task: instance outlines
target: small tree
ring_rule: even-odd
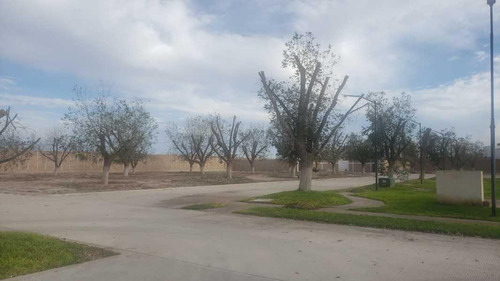
[[[196,161],[199,165],[201,174],[204,175],[205,173],[205,166],[207,162],[211,159],[215,152],[213,144],[214,142],[214,135],[211,129],[211,120],[205,117],[201,116],[196,116],[189,119],[187,123],[188,124],[187,128],[190,135],[192,143],[194,147],[196,155]]]
[[[419,160],[420,159],[419,155],[419,151],[417,143],[413,140],[412,142],[408,144],[406,148],[401,154],[401,162],[402,168],[406,170],[408,165],[410,165],[410,169],[412,170],[414,169],[416,164]]]
[[[118,156],[118,161],[122,163],[124,167],[123,174],[127,178],[131,166],[134,161],[136,166],[139,161],[147,152],[151,147],[156,135],[155,134],[158,127],[155,119],[151,117],[149,112],[145,108],[142,100],[136,100],[130,103],[123,100],[118,101],[123,111],[123,117],[118,120],[121,122],[114,125],[120,128],[121,133],[117,135],[121,148],[121,150]],[[135,166],[131,168],[135,170]]]
[[[478,160],[483,157],[483,153],[484,145],[481,141],[477,141],[473,143],[472,142],[471,147],[469,154],[468,161],[470,165],[472,170],[474,170],[476,169],[476,165]]]
[[[130,156],[130,164],[132,169],[130,173],[134,174],[137,166],[140,161],[142,161],[146,160],[149,154],[149,150],[150,148],[147,143],[143,143],[137,147]]]
[[[450,156],[450,147],[452,142],[456,139],[456,135],[453,129],[448,129],[442,130],[438,132],[430,129],[427,129],[424,134],[425,153],[433,165],[442,170],[446,170],[446,163]]]
[[[409,95],[403,93],[402,95],[394,97],[390,103],[383,91],[378,93],[370,93],[369,98],[377,102],[377,114],[376,116],[374,108],[370,107],[367,112],[367,119],[370,123],[369,127],[365,129],[365,133],[369,135],[373,144],[377,143],[381,148],[384,157],[388,164],[388,168],[387,173],[390,178],[393,178],[396,163],[401,159],[401,155],[412,141],[413,132],[416,126],[413,121],[415,116],[415,110],[411,104],[411,99]],[[377,122],[377,135],[375,135],[375,122]]]
[[[255,160],[262,157],[266,154],[269,149],[269,138],[265,129],[264,128],[255,126],[243,132],[241,137],[248,136],[242,143],[241,146],[242,151],[249,163],[251,168],[251,173],[255,173]]]
[[[75,86],[74,91],[76,96],[75,101],[75,107],[70,108],[64,119],[72,130],[78,145],[83,150],[81,155],[99,155],[103,162],[103,182],[106,186],[109,182],[109,174],[112,163],[126,150],[130,139],[130,112],[127,110],[128,104],[126,100],[111,99],[109,90],[99,89],[96,97],[89,100],[86,94],[86,89],[81,87]]]
[[[373,160],[375,155],[374,151],[374,147],[372,143],[361,135],[352,133],[349,137],[346,155],[349,160],[354,160],[360,162],[362,169],[362,173],[365,173],[365,165],[369,162]]]
[[[226,165],[227,172],[227,176],[230,180],[232,177],[232,167],[234,160],[237,155],[238,149],[242,142],[244,142],[248,137],[248,133],[247,135],[239,134],[239,129],[241,121],[237,122],[236,116],[233,117],[232,124],[230,125],[222,120],[218,114],[211,123],[211,130],[215,137],[216,141],[213,145],[213,149],[218,156]]]
[[[296,173],[298,160],[298,156],[296,151],[294,148],[294,140],[287,138],[287,135],[281,133],[278,126],[272,124],[268,131],[269,138],[270,140],[270,144],[276,148],[276,154],[280,159],[288,164],[289,169],[291,177],[296,178]]]
[[[178,128],[174,123],[170,128],[165,131],[172,144],[174,148],[179,154],[180,159],[189,163],[189,172],[191,173],[197,157],[196,150],[192,139],[190,134],[184,129],[186,128],[182,129]]]
[[[187,119],[180,128],[174,124],[170,128],[166,130],[167,135],[171,141],[175,149],[180,155],[181,159],[188,162],[190,166],[190,172],[192,172],[192,168],[195,163],[199,165],[201,174],[204,175],[205,171],[204,169],[207,162],[213,155],[215,153],[213,148],[214,136],[210,128],[212,122],[202,116],[196,116]]]
[[[333,136],[329,144],[325,148],[321,155],[321,159],[328,161],[332,166],[332,171],[335,175],[335,166],[339,160],[345,156],[346,148],[346,141],[348,137],[344,135],[341,131],[337,131]]]
[[[20,137],[18,132],[18,128],[24,128],[22,125],[16,122],[17,114],[11,115],[10,106],[6,109],[0,109],[0,164],[7,163],[16,160],[24,160],[20,157],[24,156],[28,156],[30,152],[40,140],[40,138],[36,139],[32,138],[32,140],[24,140]]]
[[[54,176],[57,176],[60,168],[67,157],[70,153],[74,152],[76,148],[76,144],[73,138],[69,135],[64,133],[59,129],[54,128],[49,132],[45,141],[44,141],[39,149],[40,154],[54,163]]]

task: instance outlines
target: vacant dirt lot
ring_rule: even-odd
[[[136,174],[132,174],[127,177],[123,177],[121,173],[114,173],[110,174],[110,178],[109,185],[105,186],[101,183],[101,174],[97,173],[69,173],[61,174],[55,177],[51,174],[0,174],[0,192],[12,194],[55,194],[83,192],[126,190],[164,188],[184,186],[190,186],[243,183],[255,182],[269,180],[266,176],[259,180],[259,177],[247,177],[249,174],[233,172],[233,179],[228,180],[223,172],[210,172],[203,176],[199,173],[177,172],[137,172]]]
[[[190,173],[186,172],[163,172],[137,172],[126,177],[119,173],[111,173],[110,178],[109,185],[105,186],[101,183],[101,173],[63,173],[55,177],[51,174],[0,174],[0,193],[17,194],[57,194],[102,191],[130,190],[145,189],[168,188],[172,187],[209,185],[232,184],[271,181],[296,180],[298,178],[290,178],[290,174],[283,172],[284,173],[273,172],[252,174],[248,172],[241,172],[237,171],[233,172],[233,179],[227,179],[224,172],[208,172],[203,176],[197,172]],[[360,174],[347,174],[335,175],[324,173],[315,173],[313,178],[352,177],[362,176]]]

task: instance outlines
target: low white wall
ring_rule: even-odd
[[[437,191],[437,198],[440,203],[459,204],[482,205],[484,200],[483,181],[483,175],[482,171],[436,171]]]

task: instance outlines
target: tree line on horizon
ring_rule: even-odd
[[[363,167],[374,159],[376,154],[384,161],[384,167],[376,167],[392,178],[400,167],[417,164],[420,153],[439,169],[446,169],[446,163],[450,163],[454,169],[462,169],[467,165],[474,167],[478,159],[482,157],[482,143],[472,141],[471,137],[457,137],[452,129],[437,131],[427,128],[417,131],[416,110],[412,105],[410,96],[404,93],[389,99],[384,92],[371,92],[359,97],[344,109],[339,108],[340,99],[348,80],[348,75],[339,81],[331,81],[338,58],[329,46],[323,50],[311,33],[296,34],[284,46],[282,66],[294,70],[288,80],[278,81],[267,76],[264,71],[258,72],[261,88],[257,94],[266,102],[264,107],[270,116],[269,126],[257,125],[242,127],[236,116],[227,121],[217,114],[210,116],[192,116],[178,124],[171,123],[164,130],[172,146],[182,160],[188,163],[192,172],[194,164],[198,165],[203,175],[206,162],[215,157],[225,164],[228,179],[232,177],[232,167],[236,158],[245,156],[254,172],[256,160],[265,157],[271,146],[275,147],[277,156],[288,164],[293,174],[300,165],[299,190],[311,190],[312,173],[318,161],[326,161],[334,165],[341,159],[358,160]],[[94,98],[90,98],[85,87],[74,86],[75,103],[62,118],[67,130],[57,129],[51,130],[43,140],[33,137],[27,140],[20,136],[21,125],[16,122],[17,115],[12,115],[10,108],[0,110],[0,164],[23,160],[33,149],[38,149],[42,155],[53,162],[55,176],[68,155],[74,152],[78,159],[101,161],[103,166],[103,183],[108,185],[111,163],[122,163],[124,176],[135,169],[139,162],[146,159],[157,136],[158,124],[145,108],[143,100],[137,99],[129,100],[113,98],[109,90],[99,88]],[[346,122],[353,114],[365,108],[367,124],[360,133],[345,134]],[[366,99],[371,102],[362,104]]]

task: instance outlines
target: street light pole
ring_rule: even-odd
[[[378,115],[377,111],[378,111],[377,101],[366,98],[363,93],[363,95],[345,95],[343,96],[350,97],[354,97],[361,98],[369,102],[374,104],[375,116],[374,135],[375,133],[375,145],[374,143],[375,149],[375,187],[377,192],[379,190],[378,175],[378,136],[377,127],[378,119]]]
[[[377,192],[379,188],[378,175],[379,164],[378,161],[378,138],[379,138],[377,130],[378,121],[377,118],[377,101],[373,101],[374,105],[375,115],[375,124],[374,128],[375,136],[375,179],[376,183],[375,184],[376,190]]]
[[[495,153],[495,129],[494,106],[494,73],[493,54],[494,50],[493,48],[494,44],[493,39],[493,6],[497,0],[487,0],[487,3],[490,7],[490,68],[491,90],[491,122],[490,127],[491,141],[490,145],[491,145],[491,190],[492,212],[492,216],[496,216],[495,180],[496,178],[496,169],[495,165],[496,160]]]
[[[423,166],[423,146],[422,131],[422,127],[420,122],[418,123],[419,127],[419,131],[420,145],[420,183],[423,184],[424,177]]]

